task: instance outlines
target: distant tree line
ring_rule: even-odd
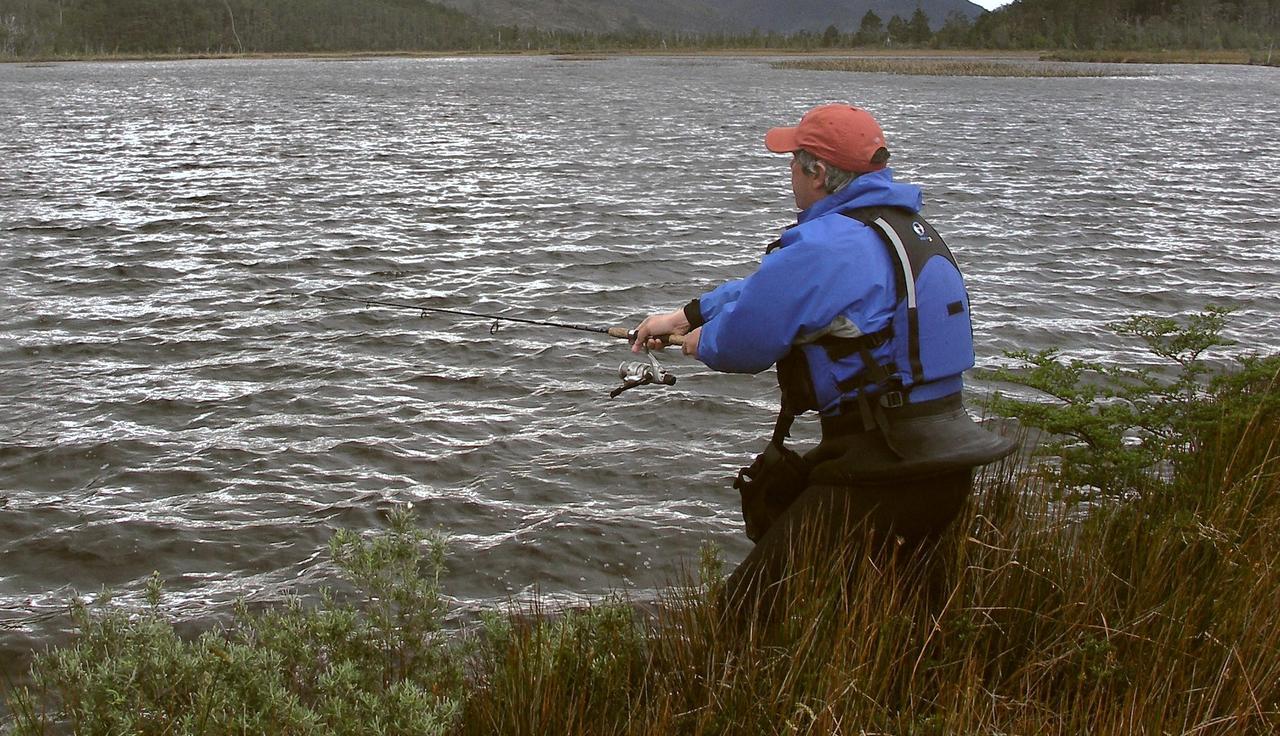
[[[984,14],[974,24],[967,43],[983,48],[1014,48],[1104,49],[1115,48],[1142,49],[1174,48],[1191,49],[1266,49],[1273,46],[1280,32],[1280,0],[1016,0],[997,12]]]
[[[1018,0],[993,12],[983,14],[974,21],[960,14],[952,14],[937,31],[932,31],[929,17],[918,7],[908,19],[895,15],[886,21],[870,10],[862,18],[856,32],[843,33],[833,24],[821,35],[820,45],[825,47],[892,46],[938,47],[943,48],[1174,49],[1265,49],[1274,45],[1280,33],[1280,0]]]
[[[614,32],[569,31],[485,25],[464,13],[427,0],[0,0],[0,57],[368,51],[535,50],[565,52],[622,49],[770,48],[803,49],[870,47],[1147,49],[1152,48],[1270,48],[1280,32],[1280,0],[1020,0],[972,21],[959,13],[948,17],[936,31],[923,10],[886,19],[869,10],[850,32],[831,25],[822,32],[722,34],[688,33],[634,29]]]
[[[423,0],[0,0],[0,53],[17,56],[98,54],[299,52],[417,50],[447,50],[472,47],[487,36],[486,29],[466,14]]]

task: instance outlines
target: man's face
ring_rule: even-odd
[[[825,196],[824,186],[826,173],[825,167],[820,161],[817,165],[817,170],[813,176],[805,173],[794,153],[790,162],[791,184],[796,207],[802,210],[806,210]]]

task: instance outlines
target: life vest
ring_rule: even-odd
[[[824,350],[833,363],[858,353],[863,367],[856,373],[836,382],[843,396],[842,414],[857,406],[868,429],[885,423],[882,408],[896,408],[908,404],[912,387],[958,376],[975,364],[968,297],[955,259],[939,233],[917,213],[898,207],[871,207],[846,210],[839,213],[865,224],[878,234],[890,257],[897,297],[895,312],[888,326],[874,333],[840,337],[840,329],[792,348],[778,363],[778,378],[782,393],[782,413],[794,416],[818,408],[804,345],[814,345]],[[874,359],[871,352],[887,343],[891,345],[889,360],[881,364]],[[774,437],[785,436],[791,424],[780,416]]]
[[[791,499],[810,483],[844,485],[893,482],[980,466],[1006,457],[1017,448],[1017,441],[990,432],[974,422],[963,408],[957,380],[957,391],[913,403],[908,400],[913,388],[958,377],[975,363],[968,299],[956,261],[940,235],[919,214],[897,207],[870,207],[840,212],[873,228],[886,247],[895,276],[896,306],[889,324],[875,333],[862,334],[845,318],[839,317],[815,339],[804,339],[776,364],[783,400],[767,450],[739,472],[733,485],[744,493],[744,513],[749,496],[769,495],[757,487],[782,479]],[[840,456],[820,461],[813,467],[784,444],[796,415],[818,408],[805,349],[822,349],[834,364],[857,353],[863,366],[854,374],[836,383],[843,397],[838,415],[822,417],[824,444],[830,432],[844,440]],[[892,345],[885,363],[877,362],[871,353],[886,344]]]

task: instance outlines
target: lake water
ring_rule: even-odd
[[[1007,349],[1056,347],[1113,362],[1134,359],[1104,325],[1134,313],[1185,314],[1211,302],[1237,304],[1231,335],[1261,351],[1280,348],[1280,70],[1242,67],[1105,67],[1111,77],[1075,79],[942,78],[774,70],[761,58],[634,58],[571,62],[542,58],[220,61],[0,66],[0,659],[11,659],[62,627],[67,596],[109,587],[133,601],[153,569],[165,577],[171,608],[196,620],[224,610],[237,594],[265,601],[332,581],[324,545],[336,529],[381,530],[388,508],[411,503],[422,525],[451,535],[447,588],[459,613],[535,592],[588,599],[622,587],[643,598],[714,540],[732,564],[748,551],[729,477],[762,444],[777,404],[771,376],[721,376],[675,354],[666,359],[680,383],[607,398],[625,354],[621,340],[512,324],[491,335],[488,321],[314,302],[298,294],[317,291],[597,325],[629,324],[751,270],[765,244],[792,218],[786,159],[763,150],[762,133],[820,102],[845,99],[869,107],[885,124],[898,177],[926,187],[926,213],[948,240],[970,282],[980,363],[991,364]],[[802,442],[816,434],[811,420],[797,430]]]

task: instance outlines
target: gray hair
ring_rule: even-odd
[[[837,167],[828,162],[817,157],[805,150],[801,149],[795,152],[796,159],[798,164],[806,175],[813,176],[817,174],[817,164],[822,163],[826,169],[825,191],[829,194],[834,193],[844,187],[859,175]]]

